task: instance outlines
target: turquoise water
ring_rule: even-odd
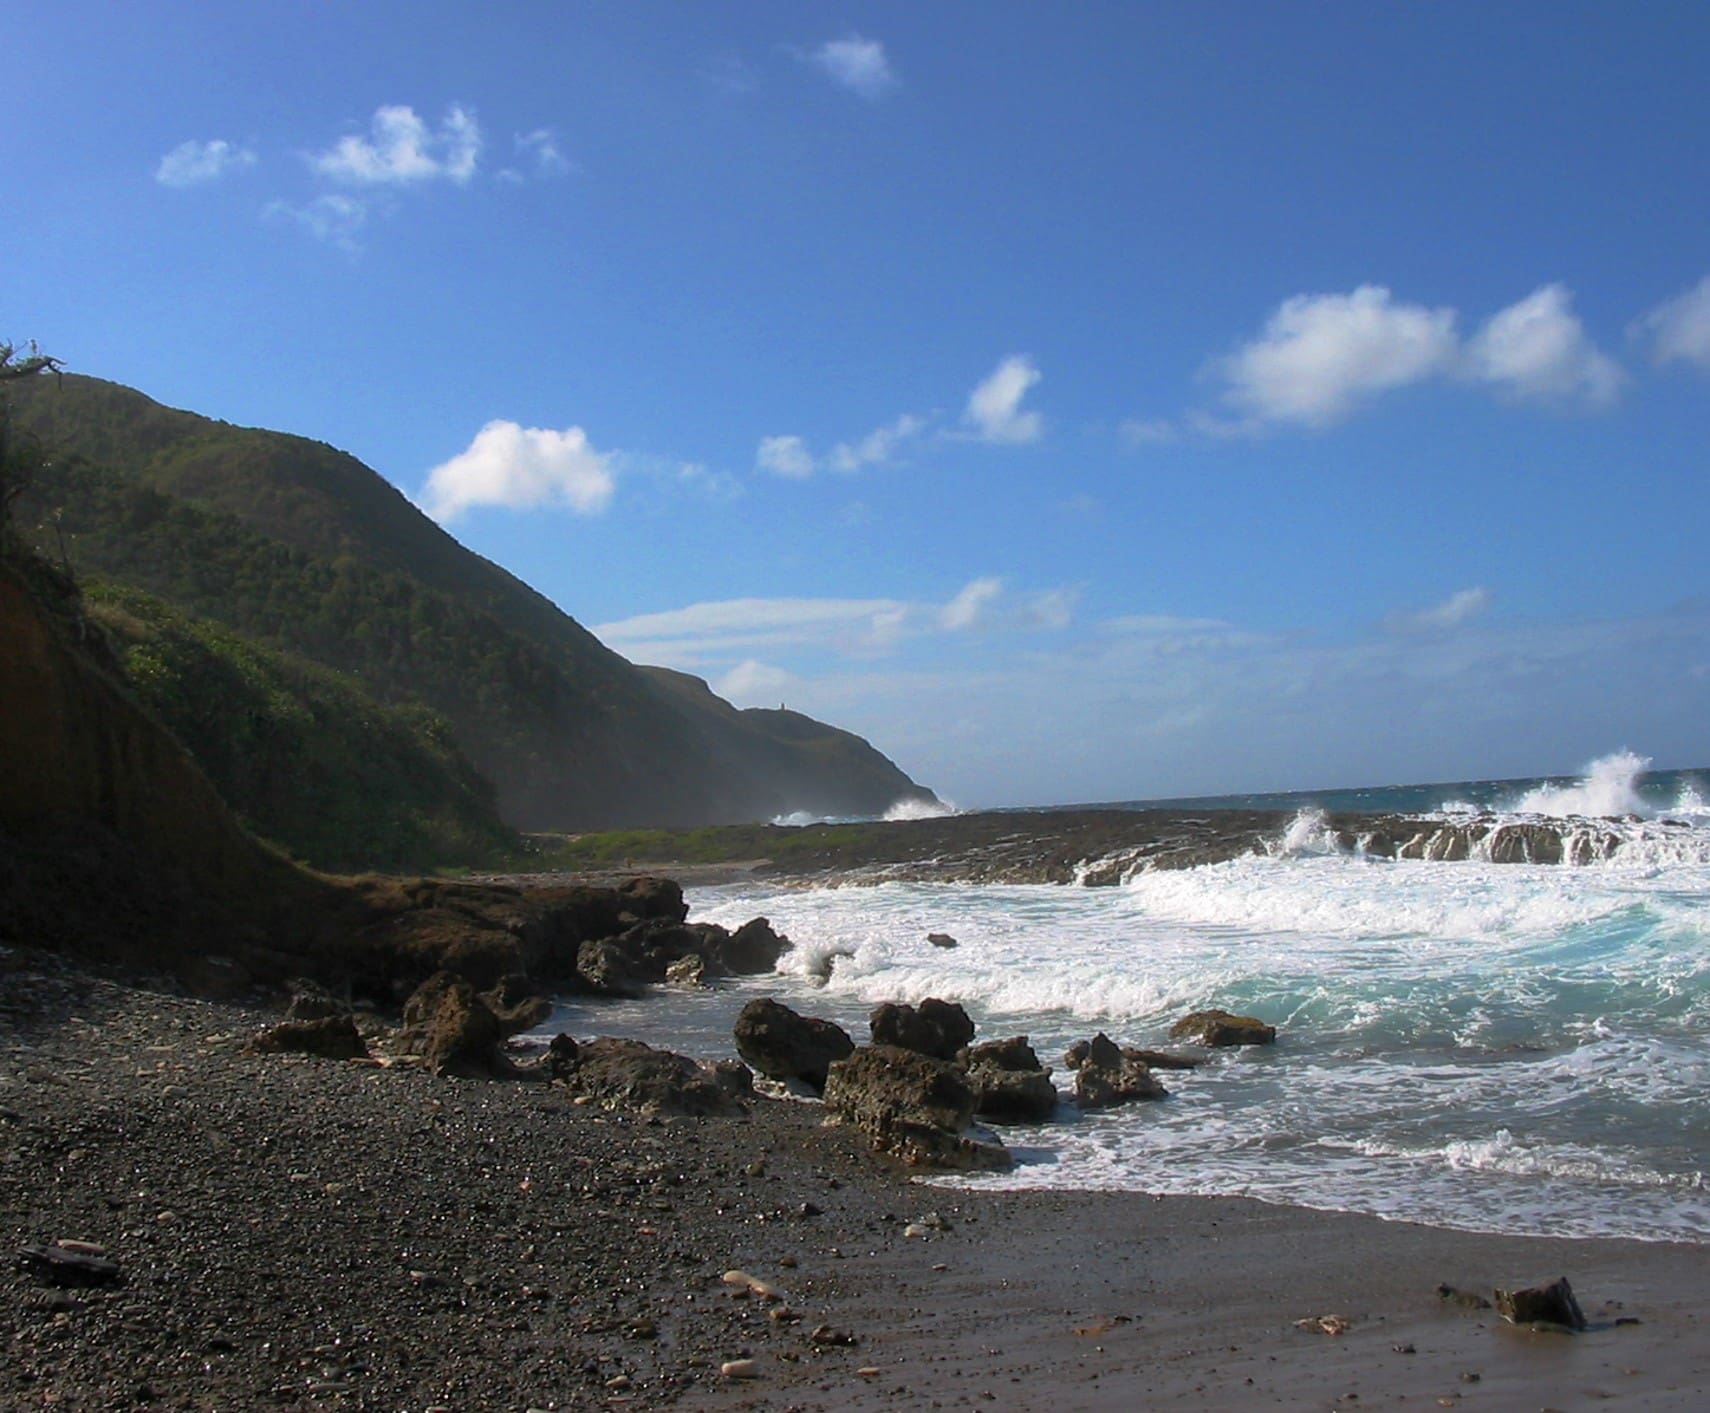
[[[1193,870],[1141,873],[1119,888],[899,884],[804,891],[745,885],[695,891],[692,915],[733,925],[762,913],[797,943],[773,975],[698,998],[664,994],[629,1006],[567,1010],[560,1019],[576,1032],[628,1033],[711,1057],[732,1054],[729,1025],[743,1002],[762,993],[839,1022],[862,1041],[868,1009],[882,1001],[944,997],[967,1005],[983,1037],[1027,1033],[1066,1093],[1073,1082],[1057,1058],[1070,1043],[1102,1029],[1122,1043],[1166,1048],[1169,1023],[1187,1011],[1213,1005],[1257,1015],[1280,1027],[1275,1048],[1222,1053],[1198,1072],[1165,1076],[1171,1099],[1088,1117],[1063,1106],[1057,1124],[1002,1132],[1021,1164],[981,1184],[1233,1194],[1481,1230],[1710,1242],[1710,827],[1691,775],[1676,773],[1647,795],[1634,770],[1601,761],[1579,780],[1510,782],[1488,800],[1431,798],[1430,808],[1495,803],[1536,813],[1637,802],[1628,844],[1608,861],[1582,866],[1376,860],[1331,849],[1310,826],[1284,831],[1269,853]],[[928,932],[950,932],[961,945],[946,951],[926,943]]]

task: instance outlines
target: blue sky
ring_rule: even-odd
[[[0,331],[175,406],[333,442],[376,468],[468,545],[529,581],[630,658],[692,670],[742,705],[786,703],[864,733],[919,779],[966,806],[1564,772],[1624,746],[1672,767],[1709,762],[1710,201],[1701,147],[1710,126],[1710,8],[1681,4],[412,4],[255,3],[16,6],[0,20],[10,117],[0,129]]]

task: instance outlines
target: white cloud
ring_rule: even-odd
[[[475,173],[482,145],[480,128],[473,114],[458,106],[449,109],[437,132],[431,131],[408,105],[387,105],[375,110],[369,137],[347,135],[326,152],[309,155],[310,168],[321,176],[355,185],[404,185],[438,179],[466,184]]]
[[[846,473],[854,473],[866,467],[889,464],[906,443],[916,438],[927,425],[926,419],[906,413],[891,423],[875,429],[856,441],[839,443],[823,459],[814,457],[804,438],[792,435],[762,437],[757,449],[756,466],[760,470],[790,479],[807,479],[818,470],[827,468]]]
[[[1439,603],[1418,611],[1391,615],[1384,624],[1392,631],[1416,633],[1446,631],[1460,626],[1482,615],[1490,605],[1491,595],[1488,589],[1478,586],[1455,592]]]
[[[1596,348],[1571,308],[1572,294],[1561,284],[1550,284],[1494,315],[1467,346],[1467,366],[1472,375],[1520,399],[1559,403],[1582,402],[1594,407],[1608,407],[1617,397],[1625,377],[1618,365]]]
[[[513,421],[495,420],[483,427],[466,450],[430,471],[421,500],[429,516],[445,524],[472,507],[490,505],[515,509],[546,505],[562,505],[583,514],[598,513],[609,503],[615,484],[606,456],[594,450],[580,426],[559,430],[522,427]]]
[[[155,173],[156,180],[167,187],[184,188],[213,181],[230,173],[254,166],[259,158],[253,150],[235,145],[222,138],[203,142],[193,140],[182,143],[161,158]]]
[[[1361,402],[1382,392],[1421,382],[1452,369],[1458,352],[1454,310],[1396,303],[1388,289],[1364,284],[1349,294],[1299,295],[1286,300],[1271,317],[1260,336],[1223,361],[1218,368],[1228,384],[1225,399],[1253,423],[1292,423],[1323,428],[1347,418]]]
[[[1026,632],[1063,628],[1069,623],[1075,592],[1068,588],[1028,595],[1004,596],[1000,578],[983,577],[973,580],[944,604],[888,598],[846,599],[779,598],[706,602],[600,625],[593,630],[604,641],[627,656],[664,665],[696,667],[793,649],[864,658],[891,651],[904,641],[966,631],[973,628]]]
[[[1028,390],[1041,380],[1041,373],[1028,357],[1017,355],[1006,358],[991,375],[976,387],[969,399],[963,420],[986,442],[1016,444],[1037,441],[1042,433],[1042,419],[1037,411],[1020,411],[1020,405]]]
[[[1658,365],[1678,360],[1694,364],[1710,373],[1710,275],[1693,288],[1658,306],[1642,318],[1635,327],[1635,332],[1650,337],[1652,358]]]
[[[341,193],[324,193],[301,206],[277,200],[269,204],[264,213],[271,217],[282,216],[294,221],[320,240],[347,250],[356,249],[356,237],[366,223],[368,212],[365,202]]]
[[[834,469],[845,472],[855,472],[866,466],[888,464],[903,444],[917,436],[926,427],[925,419],[909,414],[904,414],[888,425],[877,428],[856,442],[838,444],[827,457],[827,464]]]
[[[800,684],[800,678],[785,670],[751,658],[741,662],[720,678],[714,689],[718,695],[738,706],[768,706],[785,701],[794,688]]]
[[[877,101],[897,86],[898,81],[880,42],[852,34],[844,38],[827,42],[811,52],[810,59],[841,86],[870,101]]]
[[[989,607],[1002,593],[1002,580],[995,577],[982,577],[972,581],[967,585],[945,605],[940,614],[940,623],[948,631],[962,631],[976,626]]]
[[[762,437],[757,449],[756,464],[758,469],[790,479],[804,479],[813,475],[817,465],[802,438],[794,435]]]

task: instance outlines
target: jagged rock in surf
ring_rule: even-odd
[[[1276,1036],[1275,1027],[1249,1016],[1241,1016],[1219,1009],[1209,1009],[1193,1013],[1177,1021],[1170,1029],[1171,1038],[1205,1045],[1213,1048],[1274,1043]]]
[[[1013,1163],[1003,1144],[969,1133],[975,1097],[964,1070],[949,1062],[895,1046],[877,1044],[857,1048],[850,1056],[831,1065],[825,1089],[825,1105],[830,1117],[858,1128],[877,1151],[914,1166],[954,1169],[1006,1169]]]
[[[927,942],[934,947],[942,949],[953,949],[959,946],[958,940],[952,935],[941,932],[932,932],[927,935]]]
[[[1516,1324],[1544,1324],[1582,1332],[1588,1325],[1567,1278],[1563,1277],[1547,1285],[1507,1291],[1500,1289],[1493,1291],[1496,1309],[1503,1317]]]
[[[1149,1066],[1138,1057],[1138,1052],[1121,1049],[1102,1032],[1089,1040],[1076,1068],[1076,1104],[1085,1109],[1107,1108],[1131,1102],[1166,1098],[1169,1092],[1152,1074]]]
[[[778,960],[791,946],[789,939],[775,932],[766,918],[758,917],[746,923],[719,945],[713,954],[720,963],[732,973],[738,975],[764,974],[775,970]]]
[[[1048,1072],[1042,1068],[1026,1036],[1001,1039],[964,1049],[957,1058],[966,1071],[975,1096],[974,1109],[976,1116],[998,1123],[1034,1123],[1048,1121],[1055,1113],[1059,1097]]]
[[[821,1018],[805,1017],[769,997],[747,1003],[739,1014],[733,1030],[737,1051],[750,1066],[769,1078],[783,1080],[798,1079],[820,1092],[825,1088],[829,1065],[850,1055],[855,1048],[852,1038],[835,1023]]]
[[[928,997],[917,1007],[885,1002],[871,1012],[869,1022],[874,1045],[895,1046],[946,1061],[953,1060],[972,1040],[975,1027],[962,1005]]]

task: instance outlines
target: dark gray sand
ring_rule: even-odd
[[[653,1120],[576,1105],[548,1084],[482,1083],[298,1057],[244,1057],[241,1043],[270,1016],[94,978],[41,955],[0,951],[0,1225],[7,1242],[0,1295],[0,1408],[514,1410],[592,1407],[1142,1409],[1453,1407],[1469,1409],[1702,1408],[1710,1397],[1710,1352],[1704,1329],[1710,1255],[1702,1247],[1523,1239],[1464,1234],[1233,1200],[964,1192],[909,1183],[804,1104],[760,1100],[749,1120]],[[1488,1312],[1444,1306],[1439,1283],[1480,1291],[1567,1275],[1594,1327],[1580,1336],[1515,1329]],[[16,1261],[16,1249],[63,1238],[99,1243],[124,1272],[119,1285],[57,1288]],[[779,1287],[791,1321],[721,1280],[732,1267]],[[1326,1314],[1349,1322],[1340,1335],[1294,1325]],[[720,1372],[734,1360],[751,1360],[752,1379]]]

